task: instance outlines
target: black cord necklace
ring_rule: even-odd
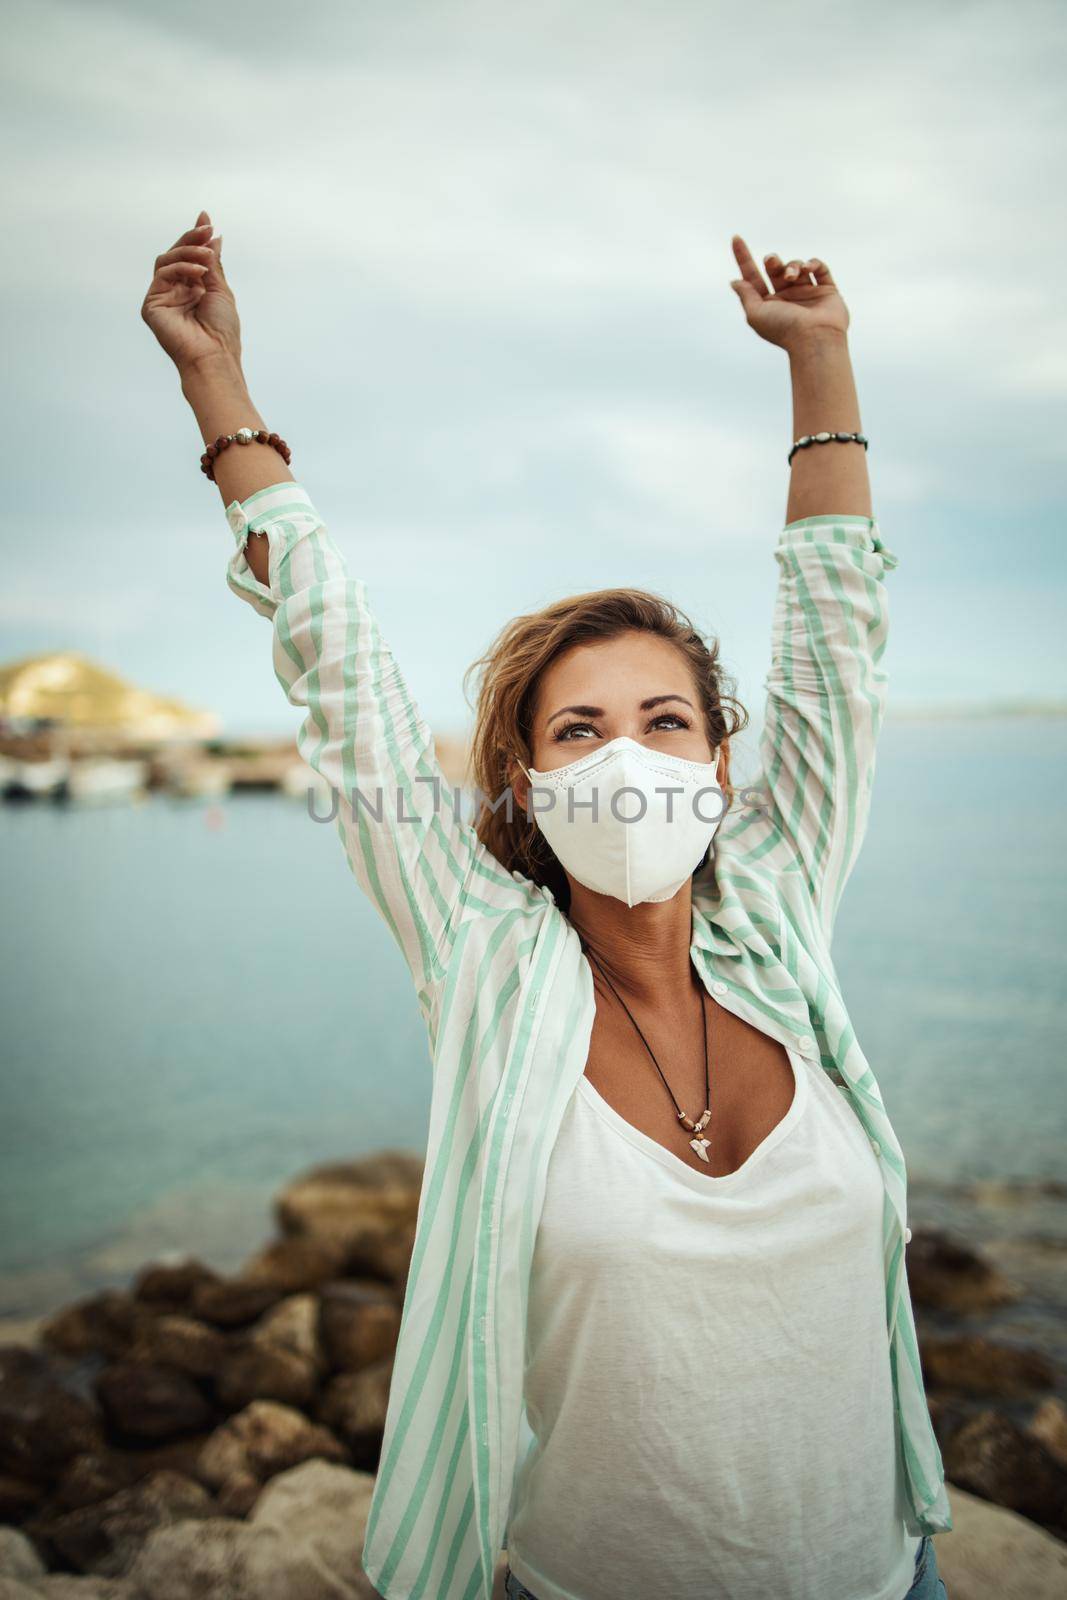
[[[710,1160],[706,1152],[710,1140],[701,1136],[711,1117],[707,1032],[706,999],[703,984],[701,990],[705,1078],[705,1109],[697,1122],[693,1121],[680,1107],[669,1085],[649,1044],[632,1014],[615,987],[599,959],[591,949],[584,937],[579,933],[580,944],[584,952],[595,961],[609,987],[626,1012],[650,1056],[675,1106],[678,1120],[695,1135],[689,1142],[700,1158],[706,1163]]]

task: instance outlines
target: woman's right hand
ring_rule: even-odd
[[[241,355],[240,325],[235,298],[225,278],[221,260],[221,235],[209,243],[212,227],[207,211],[201,211],[195,226],[179,236],[174,245],[156,258],[154,274],[141,308],[142,317],[181,372],[217,355],[239,364]]]

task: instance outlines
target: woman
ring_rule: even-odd
[[[874,522],[847,339],[848,313],[825,263],[765,257],[766,279],[737,235],[735,289],[751,329],[789,355],[795,437],[834,432],[792,451],[758,786],[739,795],[730,784],[730,739],[746,718],[727,691],[717,653],[665,599],[626,588],[574,596],[508,624],[482,659],[473,753],[480,804],[473,826],[444,786],[431,739],[368,604],[242,379],[239,320],[206,212],[158,260],[141,313],[179,370],[236,543],[226,571],[231,590],[272,621],[274,668],[292,703],[305,709],[297,746],[337,794],[337,824],[353,874],[382,914],[410,969],[429,1037],[434,1079],[426,1166],[363,1563],[385,1600],[488,1600],[503,1548],[507,1595],[523,1600],[604,1600],[605,1596],[881,1600],[943,1595],[930,1535],[953,1525],[922,1384],[905,1269],[906,1171],[874,1077],[852,1032],[829,951],[837,906],[866,829],[877,736],[885,705],[886,573],[897,564]]]

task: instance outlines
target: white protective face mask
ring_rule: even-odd
[[[673,897],[704,859],[726,807],[726,798],[716,776],[716,762],[695,762],[654,751],[623,735],[573,762],[549,771],[521,767],[533,785],[528,804],[543,834],[564,868],[580,883],[632,906],[646,901],[661,902]]]

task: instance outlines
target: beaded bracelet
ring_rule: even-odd
[[[291,460],[291,453],[285,441],[276,433],[269,433],[264,429],[251,429],[246,427],[239,429],[233,434],[219,436],[205,451],[201,458],[201,469],[211,481],[215,481],[213,467],[214,459],[225,449],[234,442],[244,445],[257,441],[267,443],[280,453],[288,466]]]
[[[797,450],[808,447],[814,444],[824,444],[831,441],[840,442],[856,442],[861,443],[866,451],[869,442],[866,436],[859,432],[821,432],[815,435],[807,435],[800,438],[793,444],[787,459],[790,465]]]

